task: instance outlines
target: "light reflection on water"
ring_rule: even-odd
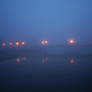
[[[70,62],[69,60],[70,64],[74,64],[75,62],[75,58],[71,57],[73,58],[70,58]]]
[[[67,53],[62,54],[63,52],[63,49],[58,49],[54,50],[57,51],[54,53],[53,50],[49,51],[47,47],[43,47],[42,49],[37,52],[25,51],[25,49],[23,53],[20,51],[14,53],[14,51],[10,54],[4,55],[6,54],[0,53],[3,54],[1,58],[0,56],[0,89],[5,88],[3,89],[5,90],[10,89],[14,92],[13,90],[17,90],[15,92],[54,92],[83,92],[86,90],[82,91],[78,91],[81,89],[87,88],[91,86],[92,84],[92,58],[88,53],[88,56],[86,52],[85,56],[83,53],[82,55],[79,53],[72,53],[70,48],[70,50],[71,54]],[[12,91],[2,91],[0,90],[0,92],[10,92]],[[7,51],[8,53],[11,51]],[[58,53],[58,52],[62,52],[62,53]],[[76,91],[76,89],[80,89],[78,90]],[[64,49],[65,50],[67,50],[68,49]],[[90,91],[85,91],[88,92]]]
[[[62,89],[67,90],[65,91],[64,92],[68,92],[68,88],[69,89],[71,88],[72,91],[73,87],[74,87],[75,90],[78,87],[76,86],[84,86],[81,88],[85,88],[85,85],[83,84],[84,80],[85,82],[89,80],[87,79],[91,79],[92,74],[90,73],[92,72],[88,71],[92,69],[91,66],[89,57],[86,57],[86,60],[85,57],[79,58],[81,57],[70,55],[72,56],[50,56],[46,54],[41,56],[36,57],[28,56],[19,56],[14,59],[14,57],[11,61],[11,59],[7,60],[10,61],[6,64],[1,64],[4,66],[0,66],[1,74],[0,79],[1,83],[5,82],[4,86],[6,89],[7,85],[9,86],[22,90],[17,92],[28,92],[25,90],[31,90],[30,92],[32,92],[32,88],[37,90],[33,92],[40,92],[38,91],[41,90],[47,90],[47,92],[54,92],[55,89],[55,92],[59,92],[59,89],[62,92]],[[49,89],[54,90],[52,91],[48,91]],[[16,61],[19,64],[15,64]],[[89,78],[88,74],[89,75],[91,76]],[[73,91],[74,92],[76,92],[76,90]],[[29,62],[30,60],[31,62],[31,63]],[[25,62],[25,64],[22,63]],[[39,91],[41,92],[43,92],[43,91]],[[88,62],[85,61],[87,60]],[[79,62],[81,63],[76,63]],[[85,76],[86,74],[87,76]],[[19,87],[20,85],[20,89]],[[79,92],[78,90],[77,92]],[[66,64],[63,64],[64,63]],[[46,64],[48,65],[45,65]],[[7,76],[9,77],[6,77]],[[79,88],[80,90],[80,87]]]
[[[20,58],[16,58],[16,62],[19,63],[20,63],[21,59],[20,61]]]
[[[23,62],[27,60],[28,59],[24,56],[25,57],[17,57],[16,60],[17,63]]]
[[[43,59],[42,57],[42,62],[43,64],[48,62],[48,57],[44,57]]]
[[[77,60],[75,57],[70,57],[66,58],[65,56],[65,61],[69,62],[71,64],[75,64],[75,63],[79,58],[77,56]],[[17,57],[16,60],[17,63],[23,62],[29,60],[29,62],[31,58],[26,59],[28,58],[25,56],[21,57]],[[45,56],[41,58],[42,64],[46,64],[50,61],[49,60],[48,56]],[[59,58],[62,60],[64,58]],[[53,59],[54,59],[54,58],[53,57]],[[57,60],[58,60],[58,59],[57,58]]]
[[[22,62],[27,61],[27,57],[23,56],[25,57],[17,57],[16,59],[17,64],[18,63]],[[43,59],[42,57],[42,63],[44,64],[48,62],[48,57],[44,57]]]

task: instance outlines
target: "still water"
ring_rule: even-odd
[[[14,56],[10,58],[4,59],[1,58],[0,61],[0,92],[92,92],[92,55],[87,53],[88,54],[83,54],[84,52],[80,54],[79,55],[77,51],[77,54],[73,52],[70,54],[57,53],[58,51],[58,50],[54,52],[52,50],[53,54],[49,52],[47,54],[47,52],[45,53],[42,49],[41,53],[42,52],[41,54],[37,55],[36,54],[40,52],[35,53],[35,54],[35,55],[29,54],[24,55]],[[6,55],[5,57],[7,57]]]

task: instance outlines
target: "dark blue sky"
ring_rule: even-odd
[[[37,43],[42,39],[46,39],[50,40],[51,43],[63,43],[69,38],[76,38],[79,43],[82,42],[86,43],[86,42],[90,43],[92,38],[92,0],[0,0],[1,4],[1,8],[0,19],[1,19],[0,24],[0,39],[3,40],[26,40],[34,43],[34,40],[36,44]]]

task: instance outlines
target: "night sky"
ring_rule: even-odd
[[[1,6],[0,15],[0,37],[1,41],[3,40],[7,41],[12,40],[24,40],[29,41],[32,43],[39,43],[40,40],[44,39],[48,40],[52,43],[57,44],[61,43],[63,44],[67,39],[71,38],[75,38],[78,42],[79,43],[92,43],[91,41],[92,37],[92,0],[0,0],[0,8]]]

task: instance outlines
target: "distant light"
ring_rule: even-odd
[[[46,57],[42,59],[42,63],[44,63],[48,62],[48,57]]]
[[[75,44],[75,40],[74,39],[70,39],[72,40],[69,40],[70,45],[71,44]]]
[[[45,44],[44,41],[41,41],[41,44],[44,45]]]
[[[48,41],[46,40],[42,40],[41,43],[43,45],[47,45],[48,43]]]
[[[76,59],[72,58],[70,60],[70,64],[74,64],[75,60]]]
[[[45,44],[48,44],[48,42],[49,41],[45,40]]]
[[[18,46],[19,46],[20,43],[18,41],[15,43],[17,47]]]
[[[25,43],[24,40],[23,42],[22,40],[21,45],[23,45],[24,47]]]
[[[6,46],[6,42],[2,42],[2,46],[5,47]]]
[[[9,46],[13,46],[13,42],[9,42]]]
[[[17,58],[16,61],[18,63],[20,63],[21,59],[19,58]]]

